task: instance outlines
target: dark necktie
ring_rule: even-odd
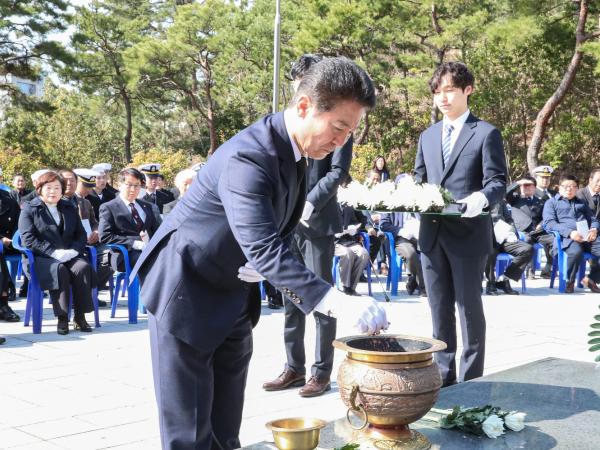
[[[306,172],[307,166],[307,161],[305,157],[301,157],[301,158],[296,164],[297,173],[297,177],[298,187],[301,184]]]
[[[135,207],[134,203],[129,204],[131,211],[136,227],[136,231],[140,232],[144,229],[144,224],[136,208]]]
[[[594,195],[593,196],[593,202],[595,206],[595,208],[597,211],[600,203],[600,194],[596,194]]]

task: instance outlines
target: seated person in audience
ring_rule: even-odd
[[[550,188],[552,176],[554,170],[551,166],[545,165],[534,168],[534,173],[536,181],[536,186],[535,195],[539,198],[545,203],[549,199],[554,197],[557,193],[556,191]]]
[[[17,228],[20,209],[17,203],[7,191],[0,190],[0,237],[2,245],[2,252],[0,256],[0,319],[9,322],[18,322],[20,318],[10,307],[8,303],[9,297],[14,300],[15,294],[15,288],[6,263],[5,254],[19,254],[12,246],[12,237]]]
[[[119,174],[119,196],[107,203],[101,205],[99,225],[100,243],[105,244],[119,244],[124,246],[128,251],[130,266],[134,266],[142,250],[158,228],[160,224],[151,204],[137,198],[144,180],[144,175],[138,170],[134,168],[125,168]],[[123,255],[118,251],[111,250],[110,262],[114,270],[124,272],[125,268]]]
[[[588,185],[578,190],[577,195],[578,198],[586,203],[593,213],[596,219],[600,221],[600,167],[596,167],[591,172],[588,181]]]
[[[151,163],[142,165],[139,170],[145,175],[145,193],[141,199],[156,206],[161,214],[163,214],[163,206],[171,201],[170,197],[169,197],[159,190],[159,180],[161,164],[155,163]]]
[[[366,219],[362,224],[354,219],[357,217],[347,213],[343,215],[343,233],[336,234],[334,255],[340,257],[339,265],[340,280],[343,288],[342,291],[349,295],[360,295],[355,291],[363,271],[370,262],[369,257],[369,253],[363,245],[363,239],[359,231],[365,225]],[[345,210],[352,209],[351,207],[345,206]]]
[[[177,198],[168,203],[164,205],[163,209],[163,213],[167,214],[172,211],[175,206],[189,188],[197,174],[197,172],[191,169],[184,169],[177,174],[174,181],[175,185],[179,194]]]
[[[92,166],[92,171],[97,172],[95,184],[87,197],[93,207],[96,218],[99,218],[99,211],[100,205],[108,202],[116,198],[118,191],[108,184],[108,171],[110,171],[112,167],[109,163],[102,163]]]
[[[22,239],[22,245],[32,251],[35,255],[34,266],[41,290],[49,290],[55,316],[58,318],[57,333],[63,335],[68,334],[69,328],[67,315],[71,296],[73,300],[74,314],[74,329],[86,332],[93,331],[85,319],[85,313],[93,311],[92,294],[92,269],[84,255],[86,235],[75,207],[70,201],[62,199],[65,183],[58,173],[50,171],[39,177],[36,189],[38,196],[24,206],[19,219],[19,229]],[[24,257],[23,262],[24,270],[29,273],[28,261]]]
[[[560,180],[559,194],[547,201],[543,211],[543,220],[544,228],[548,231],[558,232],[561,237],[561,246],[567,257],[567,283],[565,293],[574,293],[574,286],[577,274],[584,252],[588,252],[595,256],[600,258],[600,241],[597,237],[600,224],[592,211],[585,202],[576,196],[578,188],[578,182],[576,177],[572,175],[563,175]],[[593,292],[600,293],[600,289],[597,285],[600,281],[600,266],[595,265],[590,268],[589,274],[581,280],[582,284]],[[557,253],[558,249],[554,248],[553,252]]]
[[[95,185],[95,178],[99,173],[89,169],[75,169],[74,171],[77,177],[77,185],[74,197],[76,199],[80,217],[88,234],[87,239],[87,245],[96,247],[97,252],[96,269],[97,285],[99,290],[104,290],[108,288],[107,283],[114,274],[110,265],[110,251],[100,244],[98,227],[99,223],[96,217],[92,204],[88,199],[92,197],[90,193],[93,189]],[[98,300],[99,306],[106,306],[106,301]]]
[[[157,177],[158,185],[158,186],[157,190],[161,192],[165,195],[169,202],[171,202],[175,200],[175,196],[172,191],[166,188],[165,179],[163,174],[159,173]]]
[[[20,207],[24,197],[31,193],[31,190],[26,188],[26,182],[25,177],[21,174],[15,174],[13,178],[13,189],[10,193],[12,198],[16,201]]]
[[[541,272],[541,278],[550,278],[552,258],[551,251],[554,240],[553,235],[545,231],[542,225],[542,214],[544,202],[536,194],[536,179],[530,176],[524,176],[509,187],[506,196],[506,200],[511,207],[511,215],[517,230],[523,233],[525,242],[532,244],[537,243],[542,245],[546,254],[546,263]],[[531,273],[533,279],[533,270]]]
[[[510,280],[518,282],[521,278],[525,269],[530,262],[533,254],[533,248],[532,244],[519,240],[517,228],[516,228],[510,211],[506,202],[502,201],[492,208],[491,214],[494,227],[494,243],[492,253],[489,255],[485,270],[488,281],[486,288],[486,294],[491,295],[497,295],[497,289],[502,289],[506,294],[518,296],[519,292],[513,289],[510,284]],[[512,256],[512,260],[505,270],[503,274],[499,276],[497,280],[495,274],[496,260],[499,253],[506,253]]]
[[[390,232],[395,236],[396,252],[403,257],[406,262],[409,275],[406,285],[407,293],[412,296],[418,287],[421,297],[427,297],[424,281],[422,267],[417,245],[420,221],[419,222],[418,214],[395,212],[391,213],[382,214],[381,219],[381,230],[385,232]]]

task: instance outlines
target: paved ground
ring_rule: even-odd
[[[127,324],[125,301],[122,301],[116,319],[110,319],[107,307],[101,313],[102,327],[89,334],[72,332],[67,336],[58,336],[50,307],[46,304],[43,334],[35,335],[21,323],[14,324],[0,323],[0,334],[8,337],[7,343],[0,347],[0,448],[28,449],[148,449],[159,448],[158,431],[153,394],[146,320],[143,316],[137,325]],[[547,288],[547,280],[528,281],[528,295],[484,297],[488,328],[486,374],[549,356],[588,361],[593,359],[586,347],[588,327],[600,301],[600,295],[579,291],[573,295],[561,295]],[[282,312],[263,308],[263,315],[254,335],[255,350],[250,369],[241,438],[245,446],[270,437],[263,424],[274,418],[307,415],[329,420],[340,417],[345,413],[334,382],[332,391],[324,396],[312,399],[300,399],[296,389],[270,394],[261,389],[262,382],[280,374],[284,361]],[[430,337],[431,327],[426,299],[401,294],[386,306],[392,324],[389,332]],[[311,319],[307,328],[307,360],[312,363],[314,331]],[[21,300],[11,305],[23,317],[25,301]],[[338,335],[348,335],[352,330],[340,329]],[[344,356],[337,352],[336,367]],[[366,284],[358,289],[366,292]]]

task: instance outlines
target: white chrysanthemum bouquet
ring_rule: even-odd
[[[451,194],[445,189],[433,184],[418,184],[411,177],[407,176],[401,179],[398,184],[388,181],[370,186],[353,181],[346,187],[339,187],[338,192],[338,202],[359,209],[384,212],[402,212],[439,213],[453,200]]]

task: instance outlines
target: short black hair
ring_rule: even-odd
[[[302,55],[297,61],[296,60],[293,64],[290,71],[290,78],[294,81],[302,78],[311,67],[322,60],[324,56],[317,54],[309,54],[311,53]]]
[[[146,181],[144,174],[142,172],[135,168],[129,167],[130,168],[125,168],[120,171],[119,174],[119,180],[120,182],[124,182],[127,176],[131,176],[137,179],[141,182],[142,185],[145,185],[145,181]]]
[[[565,174],[560,176],[559,184],[562,184],[564,180],[565,181],[573,181],[577,184],[579,185],[579,183],[578,178],[574,175],[569,174]]]
[[[342,101],[354,101],[371,110],[376,104],[376,95],[373,83],[366,71],[349,59],[344,57],[328,57],[321,60],[318,64],[314,64],[304,75],[292,100],[294,105],[300,96],[307,95],[316,106],[317,110],[322,112],[329,111]]]
[[[600,173],[600,167],[596,167],[592,169],[589,176],[589,180],[592,180],[597,173]]]
[[[464,91],[469,86],[474,86],[474,77],[465,64],[461,62],[447,62],[438,66],[431,78],[429,82],[430,90],[432,94],[439,88],[442,82],[443,78],[449,75],[452,81],[453,86],[457,87]]]

